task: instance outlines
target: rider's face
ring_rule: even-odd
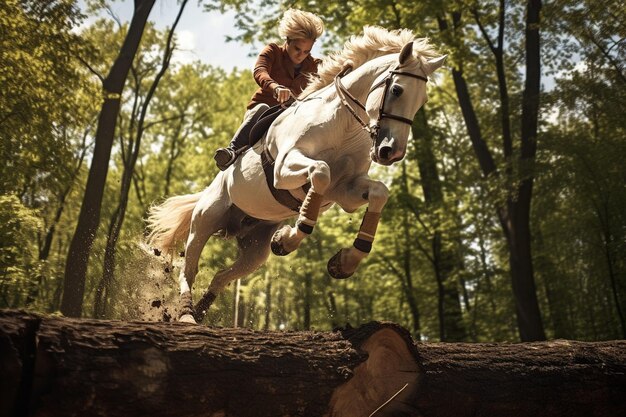
[[[312,48],[315,41],[311,39],[293,39],[287,41],[286,48],[287,53],[292,62],[296,65],[300,64],[310,53]]]

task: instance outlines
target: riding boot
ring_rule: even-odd
[[[224,148],[218,148],[215,153],[214,159],[218,168],[222,171],[226,170],[230,165],[232,165],[237,158],[238,155],[235,149],[230,147]]]
[[[268,104],[260,103],[246,112],[243,122],[233,137],[228,147],[217,149],[214,157],[217,167],[222,171],[226,170],[229,166],[233,164],[239,155],[244,149],[244,147],[249,146],[249,138],[251,129],[258,120],[265,110],[269,108]]]

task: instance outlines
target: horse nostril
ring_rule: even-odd
[[[379,159],[384,160],[388,160],[392,152],[392,147],[390,146],[381,146],[378,153]]]

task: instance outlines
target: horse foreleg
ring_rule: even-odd
[[[366,199],[368,203],[368,208],[364,215],[357,237],[354,242],[352,247],[342,249],[333,256],[329,261],[327,267],[329,273],[332,277],[340,279],[348,278],[353,275],[361,261],[370,253],[380,218],[382,210],[388,199],[389,191],[383,183],[366,178],[359,178],[349,189],[348,194],[348,198],[355,199]]]
[[[304,238],[312,233],[318,217],[324,194],[328,187],[331,179],[329,166],[326,162],[312,159],[305,156],[298,150],[294,149],[287,153],[281,163],[277,165],[277,171],[275,177],[275,188],[292,189],[302,186],[310,180],[311,186],[301,207],[295,227],[286,225],[275,233],[273,237],[271,247],[274,254],[281,256],[286,255],[297,249]]]

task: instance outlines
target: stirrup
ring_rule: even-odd
[[[238,155],[237,152],[230,148],[220,148],[215,151],[214,159],[218,168],[222,171],[226,170],[230,165],[232,165],[237,158]]]

